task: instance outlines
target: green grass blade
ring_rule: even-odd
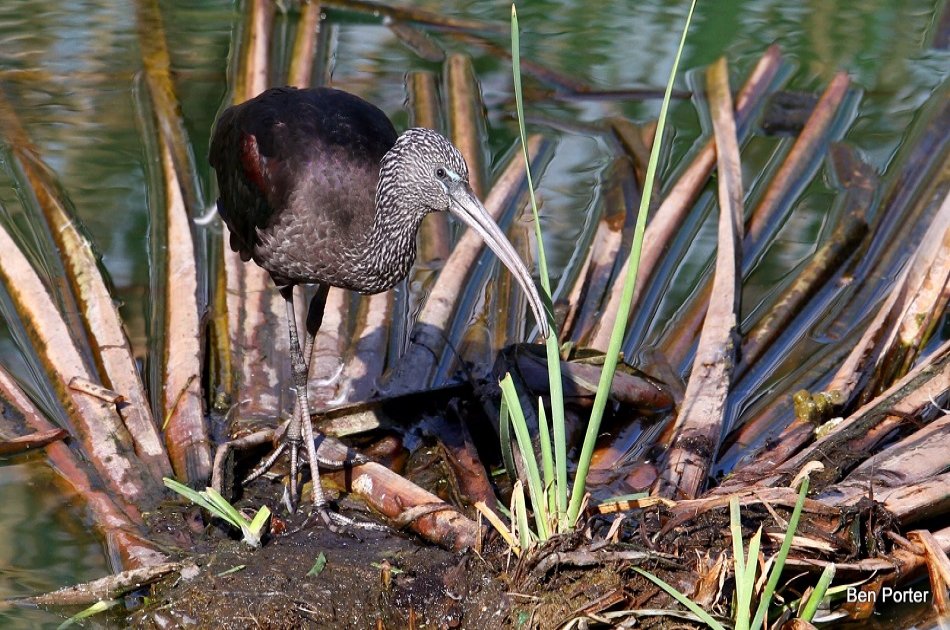
[[[503,395],[507,403],[511,422],[527,473],[529,490],[533,505],[538,535],[541,540],[547,540],[549,534],[547,526],[548,522],[544,489],[529,432],[522,408],[511,375],[507,373],[500,383]]]
[[[801,484],[796,504],[793,510],[783,542],[772,568],[757,609],[756,614],[750,626],[750,630],[757,630],[761,628],[767,611],[784,567],[801,514],[808,490],[810,481],[808,477],[804,477]]]
[[[250,523],[249,519],[240,512],[215,490],[209,487],[203,494],[207,497],[210,502],[214,504],[220,513],[225,515],[224,518],[237,527],[243,529]]]
[[[511,25],[512,65],[513,81],[522,151],[526,167],[526,174],[537,242],[539,275],[543,291],[542,295],[546,302],[547,317],[552,331],[545,341],[552,413],[552,425],[554,441],[555,491],[559,525],[565,528],[576,519],[565,519],[567,511],[567,449],[559,347],[556,331],[556,324],[553,318],[552,297],[534,186],[530,170],[530,159],[527,149],[527,140],[525,127],[521,76],[520,69],[520,37],[516,7],[512,3]]]
[[[531,545],[530,527],[528,523],[527,510],[525,499],[523,485],[518,481],[513,488],[512,501],[512,509],[516,518],[516,524],[518,532],[519,545],[522,550],[527,550]],[[537,521],[538,510],[535,510],[535,516]]]
[[[503,395],[500,402],[499,417],[499,436],[502,459],[509,479],[513,482],[517,479],[517,471],[514,460],[513,449],[513,444],[511,436],[511,427],[510,416],[507,403]]]
[[[538,402],[539,432],[540,447],[542,458],[543,480],[545,492],[548,498],[548,513],[556,513],[556,494],[553,490],[555,482],[555,477],[550,434],[543,400],[539,395]]]
[[[758,557],[761,543],[762,531],[760,527],[749,543],[748,552],[745,559],[745,569],[742,575],[736,574],[737,583],[741,580],[741,589],[736,588],[740,596],[737,604],[735,613],[736,625],[736,630],[747,630],[750,624],[752,601],[754,595],[756,579],[756,570],[758,566]]]
[[[825,596],[829,586],[834,577],[836,568],[834,564],[829,564],[824,569],[812,593],[809,597],[802,610],[800,618],[805,621],[811,623],[821,603]]]
[[[737,589],[741,587],[741,578],[745,573],[745,559],[743,546],[739,506],[738,499],[735,495],[730,498],[730,529],[732,541],[734,564],[734,571],[737,582]]]
[[[732,541],[736,600],[734,613],[736,630],[748,630],[749,624],[749,611],[754,583],[748,580],[747,564],[754,562],[751,555],[747,563],[742,537],[739,501],[737,496],[731,496],[730,501],[730,529]]]
[[[657,585],[689,610],[701,620],[714,630],[725,630],[725,627],[714,618],[692,601],[688,597],[660,578],[638,567],[633,567],[635,571],[651,581]]]
[[[327,558],[324,552],[320,552],[310,570],[307,572],[306,576],[310,577],[311,576],[315,577],[321,574],[327,564]]]
[[[195,490],[173,479],[166,477],[162,479],[165,486],[221,519],[230,522],[226,514],[222,512],[208,499],[204,493]]]
[[[117,599],[99,601],[95,603],[64,621],[64,622],[57,626],[57,630],[64,630],[76,624],[82,620],[106,611],[120,603],[123,600]]]
[[[249,529],[253,535],[260,539],[262,531],[271,515],[270,509],[265,505],[260,508],[255,515],[248,526]]]
[[[629,256],[628,272],[623,286],[621,303],[610,339],[601,376],[586,433],[577,469],[568,512],[568,520],[572,522],[577,520],[586,489],[586,479],[613,378],[619,358],[634,291],[649,204],[652,193],[673,85],[696,3],[692,0],[670,73],[660,111],[657,128],[645,179],[645,183],[637,218],[635,233]]]

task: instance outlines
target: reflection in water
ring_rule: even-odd
[[[85,526],[82,513],[73,507],[52,480],[53,474],[39,456],[0,459],[0,552],[0,599],[38,594],[72,584],[101,577],[108,568],[102,545]],[[15,609],[7,611],[0,609],[0,628],[56,628],[62,621],[61,617],[41,610]]]

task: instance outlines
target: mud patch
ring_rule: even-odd
[[[128,620],[136,627],[265,628],[357,628],[452,627],[491,628],[502,627],[509,608],[505,586],[493,576],[493,570],[475,554],[455,554],[421,543],[397,533],[355,530],[351,533],[334,533],[321,526],[295,531],[306,519],[299,514],[284,522],[289,533],[273,537],[258,551],[226,536],[216,525],[194,534],[193,511],[171,508],[153,516],[153,527],[173,533],[181,544],[182,532],[190,531],[197,554],[181,553],[182,558],[195,562],[197,568],[181,577],[155,585],[147,605]],[[322,570],[310,572],[321,555],[327,560]]]

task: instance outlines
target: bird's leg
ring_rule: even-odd
[[[319,466],[335,469],[343,468],[347,463],[359,463],[367,460],[359,456],[354,457],[350,460],[339,461],[321,457],[318,453],[317,443],[309,411],[307,395],[301,398],[298,391],[298,404],[304,411],[300,414],[303,442],[307,448],[308,462],[311,469],[312,483],[312,501],[314,509],[310,516],[317,515],[330,529],[335,529],[334,523],[345,526],[354,525],[361,528],[374,529],[379,527],[371,523],[358,523],[336,512],[328,510],[319,477]],[[307,366],[306,383],[309,384],[314,362],[311,355],[315,337],[322,323],[329,286],[317,284],[317,290],[310,303],[306,320],[306,330]],[[302,527],[307,527],[310,521],[309,517]]]
[[[284,438],[290,452],[290,504],[295,507],[297,503],[297,482],[300,465],[299,458],[300,445],[304,442],[311,470],[314,508],[325,511],[326,502],[320,482],[308,402],[308,366],[300,347],[294,305],[293,286],[281,288],[281,294],[285,300],[290,340],[290,350],[292,370],[296,395],[296,409]]]
[[[307,360],[307,385],[313,380],[313,359],[311,355],[313,349],[315,337],[321,327],[329,286],[318,284],[316,292],[311,300],[306,320],[306,335],[304,356]],[[338,461],[321,456],[317,452],[316,457],[317,463],[327,468],[338,470],[352,463],[363,463],[368,460],[359,454],[349,459]],[[303,423],[303,431],[307,431],[307,423]],[[303,434],[304,442],[308,440],[307,436]],[[312,423],[309,424],[312,432]]]

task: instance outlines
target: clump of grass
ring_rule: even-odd
[[[242,531],[243,542],[257,549],[261,546],[263,533],[271,514],[268,506],[263,506],[258,510],[253,519],[250,519],[238,510],[219,493],[209,486],[205,491],[196,491],[191,488],[172,479],[166,477],[162,479],[165,486],[205,509],[212,514]]]
[[[536,540],[543,541],[556,534],[570,531],[576,526],[586,494],[586,480],[620,352],[635,285],[649,204],[652,192],[673,84],[695,5],[692,1],[667,84],[660,112],[655,142],[652,149],[629,258],[629,272],[623,287],[622,302],[612,332],[573,484],[568,483],[566,437],[559,343],[554,333],[545,340],[550,391],[551,424],[549,428],[544,403],[539,399],[538,410],[541,465],[537,463],[521,402],[509,373],[500,382],[503,395],[500,422],[504,453],[508,452],[510,422],[527,475],[527,487],[533,513],[534,527],[528,534],[523,528],[528,522],[526,502],[522,499],[512,503],[511,522],[515,532],[496,526],[518,553]],[[513,78],[520,137],[526,166],[530,201],[536,232],[539,272],[543,295],[548,304],[548,317],[552,330],[556,330],[551,307],[552,298],[535,192],[527,150],[520,68],[520,39],[516,7],[512,3],[511,24]],[[514,461],[505,461],[510,470]]]
[[[782,573],[798,524],[810,482],[806,476],[801,483],[797,500],[779,551],[765,566],[764,572],[768,574],[768,579],[758,598],[758,604],[754,609],[752,605],[756,585],[761,579],[757,572],[762,533],[761,526],[747,544],[743,543],[738,498],[734,496],[730,502],[730,528],[733,545],[733,571],[735,579],[735,598],[733,610],[733,623],[735,630],[759,630],[763,628],[766,614],[774,604],[775,590]],[[660,578],[640,568],[634,570],[657,585],[690,611],[699,620],[715,630],[726,630],[726,626],[690,600],[687,596]],[[813,619],[834,575],[834,565],[828,565],[820,577],[816,586],[806,600],[801,602],[799,618],[810,623]]]

